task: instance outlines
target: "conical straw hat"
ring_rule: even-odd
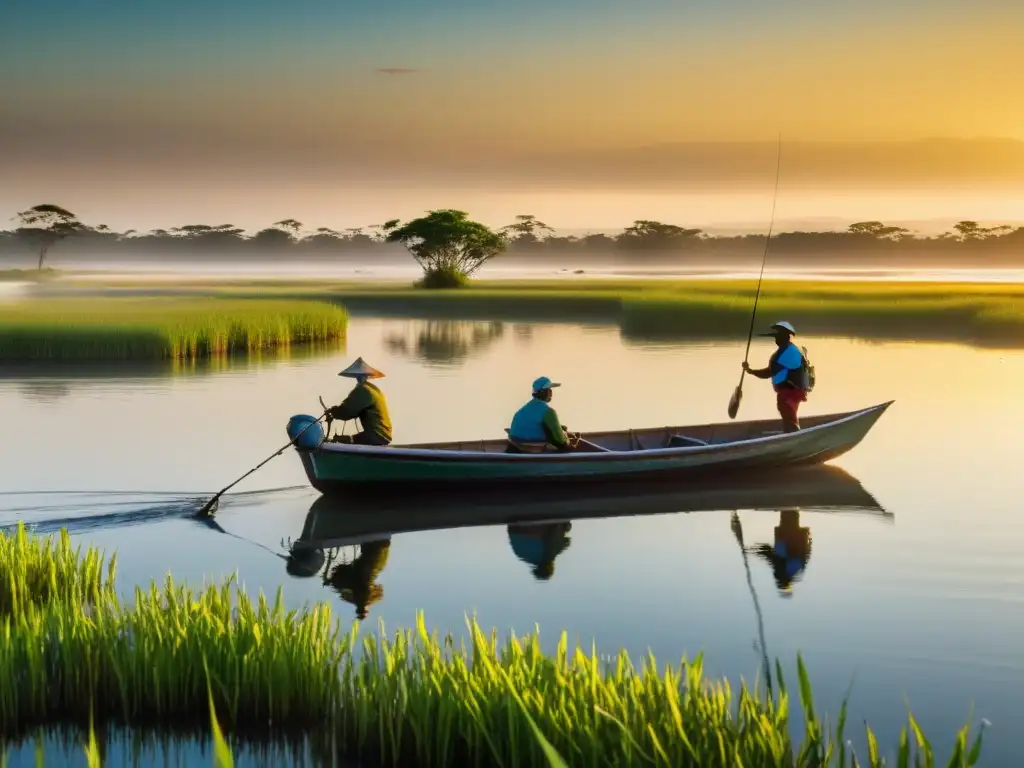
[[[353,377],[364,376],[370,379],[385,377],[385,374],[369,365],[360,357],[347,368],[339,373],[338,376]]]

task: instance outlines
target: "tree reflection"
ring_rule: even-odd
[[[393,333],[385,337],[385,346],[393,353],[419,360],[428,364],[448,366],[460,364],[473,355],[479,353],[504,336],[505,328],[504,323],[496,321],[428,320],[410,324],[404,333]]]

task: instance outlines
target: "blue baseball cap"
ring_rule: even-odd
[[[561,386],[560,383],[556,383],[546,376],[542,376],[533,381],[532,387],[534,392],[536,392]]]

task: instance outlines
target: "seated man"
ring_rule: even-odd
[[[357,383],[342,403],[327,410],[328,419],[344,421],[358,419],[363,431],[351,436],[342,435],[333,437],[331,442],[379,446],[388,446],[392,440],[392,428],[385,398],[380,389],[368,380],[385,377],[383,373],[367,365],[360,357],[350,366],[337,375],[356,379]]]
[[[517,411],[508,430],[510,443],[507,452],[522,452],[517,443],[549,444],[561,451],[568,451],[578,445],[579,437],[571,434],[561,425],[556,411],[549,404],[553,394],[552,389],[561,385],[554,383],[547,377],[540,377],[534,381],[532,399]]]

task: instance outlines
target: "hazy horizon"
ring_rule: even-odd
[[[778,132],[784,141],[779,218],[1015,220],[1024,200],[1024,102],[1011,96],[1024,90],[1024,8],[983,0],[965,6],[953,0],[870,1],[856,5],[790,0],[765,5],[746,0],[678,4],[660,0],[637,0],[627,5],[529,0],[508,7],[446,0],[425,7],[407,0],[373,6],[345,0],[298,0],[294,3],[183,0],[167,6],[113,0],[99,5],[43,0],[0,5],[0,174],[0,213],[47,201],[70,208],[86,221],[123,229],[229,222],[251,230],[290,216],[316,226],[356,227],[443,207],[459,207],[494,226],[528,212],[561,229],[607,230],[643,217],[698,227],[768,221]]]
[[[497,189],[403,189],[400,204],[391,188],[342,190],[314,198],[268,193],[241,198],[225,196],[211,201],[187,187],[164,189],[162,194],[141,199],[129,188],[110,192],[116,200],[97,200],[87,184],[73,187],[64,184],[65,194],[25,194],[18,188],[0,188],[0,230],[13,228],[15,213],[43,201],[67,207],[89,225],[105,224],[116,231],[167,229],[188,224],[232,224],[252,233],[286,218],[297,218],[309,232],[323,226],[339,230],[370,226],[392,218],[408,219],[434,208],[458,208],[493,228],[511,223],[517,214],[532,214],[562,235],[618,232],[640,218],[702,229],[711,234],[763,233],[767,230],[772,208],[772,179],[761,190],[689,192],[622,190],[558,190],[512,191]],[[928,236],[949,231],[958,220],[975,220],[982,224],[1024,225],[1024,189],[1018,192],[939,190],[793,190],[780,183],[775,230],[843,230],[856,221],[881,220]]]

